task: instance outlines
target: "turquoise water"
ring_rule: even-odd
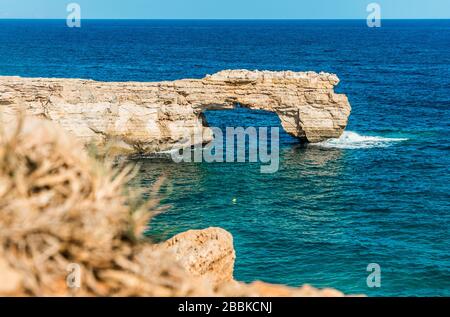
[[[341,80],[337,91],[348,95],[353,109],[347,130],[342,138],[317,145],[303,145],[286,135],[281,135],[280,170],[273,174],[261,174],[257,163],[176,164],[164,159],[140,159],[142,183],[147,186],[160,174],[165,173],[169,179],[164,191],[172,209],[153,220],[150,234],[156,239],[163,239],[188,229],[219,226],[233,233],[237,255],[235,277],[244,281],[261,280],[297,286],[304,283],[338,288],[346,292],[398,296],[450,295],[450,179],[449,175],[450,71],[450,21],[385,21],[380,29],[367,28],[364,21],[84,21],[82,29],[67,29],[64,21],[0,20],[0,75],[89,78],[109,81],[128,80],[168,80],[187,77],[200,78],[206,74],[229,68],[326,71],[338,74]],[[205,113],[212,126],[279,126],[279,119],[271,114],[239,109]],[[373,289],[366,286],[366,267],[370,262],[381,265],[381,287]]]

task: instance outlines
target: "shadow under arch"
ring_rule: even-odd
[[[227,127],[237,128],[238,127],[246,128],[250,127],[259,128],[279,127],[280,146],[292,144],[304,144],[306,140],[293,136],[284,129],[280,116],[276,113],[271,111],[251,108],[245,105],[237,103],[233,108],[226,108],[213,105],[200,114],[204,128],[213,127],[221,129],[224,133]]]

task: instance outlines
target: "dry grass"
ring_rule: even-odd
[[[13,295],[66,295],[70,293],[65,282],[69,263],[76,263],[82,267],[83,283],[77,293],[83,295],[152,295],[159,288],[159,295],[170,295],[170,279],[164,282],[165,286],[155,287],[159,270],[164,270],[164,265],[159,265],[165,256],[156,254],[142,236],[151,217],[163,211],[158,196],[159,189],[165,179],[158,179],[150,191],[150,199],[144,202],[139,191],[129,189],[127,185],[137,172],[136,167],[128,165],[116,169],[112,163],[94,158],[85,151],[84,146],[53,124],[35,119],[18,120],[16,124],[0,129],[0,259],[3,263],[0,267],[8,268],[10,274],[15,273],[19,278],[13,282],[17,284]]]

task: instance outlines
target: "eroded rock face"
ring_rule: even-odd
[[[285,131],[298,138],[310,142],[318,142],[326,139],[339,137],[345,128],[351,109],[346,96],[334,93],[333,88],[340,82],[336,75],[326,73],[302,72],[281,72],[234,70],[226,70],[200,79],[188,79],[159,82],[100,82],[88,80],[5,77],[0,77],[0,106],[1,120],[5,122],[19,111],[47,118],[58,123],[84,141],[102,144],[113,141],[115,147],[122,153],[151,153],[179,148],[193,143],[192,135],[201,133],[203,142],[209,142],[213,137],[210,129],[204,128],[203,111],[210,109],[232,109],[237,104],[253,109],[270,111],[277,114]]]
[[[177,261],[193,276],[202,276],[209,279],[215,285],[233,280],[233,271],[235,259],[235,254],[232,235],[223,229],[219,228],[210,228],[203,230],[190,230],[179,234],[156,247],[173,252]]]

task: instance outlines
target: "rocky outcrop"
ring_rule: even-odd
[[[281,285],[267,283],[260,281],[256,281],[249,284],[238,282],[224,284],[217,288],[217,292],[222,296],[229,297],[344,297],[345,294],[335,289],[329,288],[319,289],[307,284],[305,284],[298,288]]]
[[[188,79],[159,82],[99,82],[90,80],[6,77],[0,77],[0,111],[3,122],[8,121],[10,117],[20,111],[49,119],[56,122],[86,142],[103,144],[107,142],[113,143],[115,148],[122,153],[149,153],[174,149],[190,145],[195,142],[191,136],[202,134],[204,144],[212,139],[212,131],[206,127],[202,113],[210,109],[232,109],[238,104],[253,109],[270,111],[277,114],[285,131],[303,141],[316,142],[339,137],[346,126],[351,108],[345,95],[334,93],[333,88],[340,82],[336,75],[325,73],[303,72],[283,72],[232,70],[227,70],[199,79]]]
[[[197,287],[196,292],[204,296],[239,296],[252,297],[256,296],[271,297],[340,297],[345,295],[341,292],[332,288],[318,289],[306,284],[298,288],[266,283],[261,281],[256,281],[249,284],[235,281],[233,277],[233,272],[235,260],[235,254],[232,235],[224,229],[218,228],[208,228],[201,230],[191,230],[179,234],[170,239],[165,242],[155,246],[155,251],[171,253],[175,255],[175,261],[183,267],[194,279],[197,278]]]
[[[215,285],[225,282],[231,281],[233,277],[235,254],[232,235],[223,229],[219,228],[211,228],[204,230],[190,230],[177,235],[157,247],[167,250],[172,251],[176,259],[188,272],[194,276],[202,276],[209,279]]]

